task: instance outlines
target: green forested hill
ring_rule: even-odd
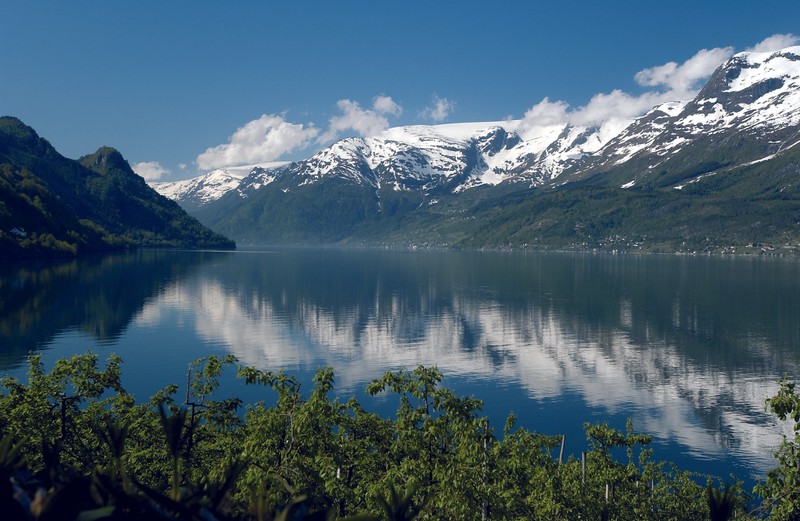
[[[210,230],[188,215],[176,204],[152,190],[141,177],[135,174],[118,151],[105,147],[77,161],[63,157],[31,128],[15,118],[4,117],[0,119],[0,257],[22,257],[64,255],[74,255],[85,252],[141,246],[233,248],[234,242]]]

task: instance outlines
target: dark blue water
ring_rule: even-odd
[[[750,484],[773,465],[771,453],[789,427],[777,424],[764,410],[764,400],[778,388],[775,382],[782,374],[797,375],[800,340],[800,262],[789,259],[527,253],[276,250],[252,252],[139,252],[69,261],[0,265],[0,373],[24,377],[26,354],[41,353],[48,365],[58,358],[91,350],[104,358],[113,353],[122,355],[125,386],[142,400],[170,383],[184,384],[188,364],[201,356],[235,354],[242,364],[295,374],[308,389],[315,369],[333,366],[340,396],[356,395],[367,408],[389,414],[393,400],[364,394],[365,383],[389,370],[436,364],[444,374],[446,387],[483,399],[493,427],[500,433],[508,413],[516,413],[519,425],[547,434],[567,435],[566,452],[577,456],[587,448],[582,423],[606,421],[622,430],[630,417],[636,430],[654,435],[655,459],[673,461],[683,468],[727,477],[732,472]],[[268,390],[246,387],[229,372],[222,392],[252,400],[271,400]]]

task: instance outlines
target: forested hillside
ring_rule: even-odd
[[[234,242],[213,232],[188,215],[176,204],[151,189],[140,176],[136,175],[118,151],[105,147],[76,161],[63,157],[44,139],[16,118],[4,117],[0,119],[0,257],[73,256],[81,253],[143,246],[154,247],[200,247],[233,248]]]

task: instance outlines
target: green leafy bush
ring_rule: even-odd
[[[233,356],[204,358],[189,366],[185,396],[178,400],[178,385],[168,385],[144,403],[136,403],[121,385],[121,360],[113,355],[103,368],[92,353],[57,361],[48,373],[39,356],[30,356],[27,383],[5,377],[0,402],[0,507],[13,519],[207,519],[230,520],[309,519],[464,520],[685,519],[747,519],[746,497],[737,483],[720,492],[712,478],[688,473],[652,459],[649,436],[635,432],[630,421],[624,433],[603,424],[586,424],[588,446],[584,459],[565,458],[558,451],[562,439],[517,428],[512,415],[499,436],[480,413],[483,402],[471,397],[462,397],[441,386],[442,375],[435,367],[389,372],[367,385],[368,394],[392,393],[399,407],[391,419],[367,412],[354,397],[344,402],[332,396],[335,375],[331,369],[318,370],[308,396],[294,376],[238,366],[237,374],[246,384],[263,386],[275,395],[269,402],[244,405],[238,398],[215,400],[221,376],[237,363]],[[797,497],[788,469],[777,469],[761,487],[770,516],[790,520]],[[770,405],[779,416],[798,414],[800,400],[787,382]],[[790,447],[779,450],[780,466],[790,465],[782,456]]]

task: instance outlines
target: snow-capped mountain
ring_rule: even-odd
[[[150,185],[161,194],[180,203],[188,211],[194,210],[212,201],[216,200],[229,191],[237,188],[241,181],[241,177],[233,175],[225,169],[219,169],[202,176],[191,179],[173,182],[151,182]]]
[[[800,119],[800,47],[790,47],[774,53],[747,52],[738,54],[718,69],[706,85],[694,99],[661,104],[615,134],[601,133],[599,129],[568,124],[522,127],[522,121],[415,126],[391,128],[372,138],[348,138],[337,142],[306,159],[282,169],[256,168],[244,179],[223,169],[189,180],[170,183],[152,183],[154,189],[193,210],[237,189],[242,197],[269,184],[279,176],[290,176],[301,186],[335,178],[375,188],[388,187],[398,191],[415,191],[427,196],[443,191],[458,193],[473,187],[511,182],[533,187],[547,184],[567,171],[579,178],[595,172],[646,158],[645,165],[637,165],[643,171],[627,181],[628,187],[643,179],[648,171],[701,137],[705,139],[731,132],[752,134],[756,138],[788,128],[783,137],[767,142],[765,158],[798,142],[796,132]]]
[[[254,165],[216,169],[206,174],[190,179],[171,182],[149,182],[150,186],[162,195],[176,201],[186,210],[191,212],[219,199],[227,193],[238,189],[243,195],[271,181],[271,172],[278,170],[287,163],[283,162],[276,162],[262,165]]]
[[[691,151],[689,160],[701,165],[704,159],[716,154],[715,167],[739,167],[754,161],[765,161],[797,144],[800,136],[800,45],[772,53],[745,52],[736,55],[717,70],[693,100],[660,105],[637,120],[608,143],[583,165],[583,172],[618,169],[629,163],[635,166],[636,173],[623,180],[626,188],[653,177],[661,170],[665,172],[681,170],[678,164],[669,169],[667,162]],[[698,171],[696,175],[705,175],[709,172]]]
[[[150,184],[159,192],[192,210],[218,199],[228,192],[235,190],[244,198],[253,190],[267,185],[280,176],[291,176],[301,186],[335,178],[375,188],[390,187],[394,190],[419,192],[426,196],[444,190],[455,193],[481,185],[496,185],[506,181],[523,183],[527,186],[539,186],[553,179],[583,156],[594,152],[603,146],[597,129],[566,124],[538,128],[531,139],[523,139],[516,131],[520,125],[519,121],[454,124],[434,126],[412,126],[391,128],[372,138],[345,138],[305,159],[282,168],[253,168],[249,175],[241,179],[222,168],[190,180]]]
[[[662,103],[634,121],[615,120],[595,126],[520,120],[390,128],[371,138],[345,138],[303,160],[273,168],[254,168],[240,180],[219,170],[190,181],[152,185],[193,212],[206,223],[243,242],[292,241],[384,240],[388,222],[399,241],[415,235],[414,217],[435,207],[443,208],[421,218],[427,233],[447,242],[463,233],[467,217],[477,226],[489,215],[503,226],[523,213],[501,217],[529,198],[588,185],[616,190],[637,187],[675,192],[689,186],[708,186],[712,176],[718,183],[724,174],[758,166],[758,174],[733,179],[721,188],[745,182],[747,186],[731,192],[735,198],[765,190],[764,182],[782,191],[797,185],[796,145],[800,140],[800,45],[771,53],[741,52],[719,67],[694,99]],[[603,211],[603,205],[631,205],[614,198],[627,197],[611,191],[604,201],[575,214],[581,222],[565,225],[561,208],[550,208],[535,230],[530,227],[534,219],[526,216],[513,233],[524,234],[523,244],[538,243],[545,227],[563,239],[578,235],[583,246],[599,240],[596,220],[606,217],[592,219],[591,211]],[[494,206],[474,206],[489,196],[498,199]],[[447,232],[436,230],[443,219],[452,225]],[[669,200],[659,203],[663,209],[677,203]],[[622,225],[617,219],[599,228]],[[781,165],[777,173],[768,171],[771,165]],[[511,193],[518,194],[509,199],[499,200]],[[632,223],[640,229],[641,218]],[[658,216],[667,211],[652,209]]]
[[[772,53],[761,53],[751,52],[738,54],[716,71],[705,87],[678,118],[677,126],[691,132],[719,132],[725,129],[735,128],[741,131],[796,126],[800,121],[800,45]]]

